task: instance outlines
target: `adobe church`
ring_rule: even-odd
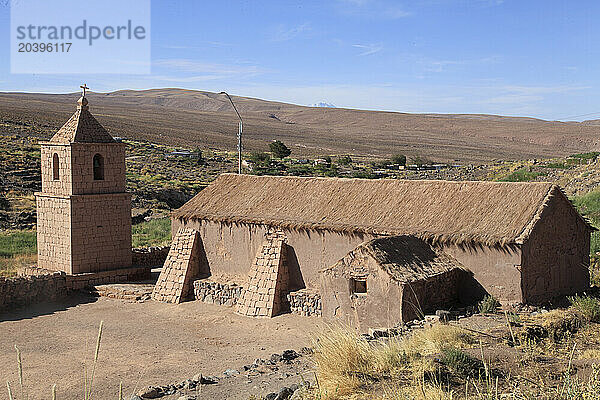
[[[126,193],[125,156],[125,144],[117,142],[90,113],[85,84],[75,112],[50,140],[41,144],[42,191],[36,193],[37,219],[38,268],[62,272],[69,274],[93,273],[130,267],[132,263],[131,236],[131,195]]]

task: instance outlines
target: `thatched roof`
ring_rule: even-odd
[[[310,230],[325,230],[352,233],[365,233],[381,235],[411,235],[438,242],[473,243],[501,246],[524,242],[551,196],[564,196],[558,187],[550,183],[516,183],[506,182],[415,180],[283,177],[224,174],[171,215],[182,220],[205,220],[235,224],[259,224],[287,229]]]
[[[372,257],[378,266],[386,272],[394,280],[400,283],[409,283],[444,273],[456,268],[464,269],[463,265],[452,257],[438,249],[434,248],[424,240],[411,236],[402,235],[377,238],[361,244],[332,266],[320,271],[326,273],[332,271],[342,272],[352,268],[352,264],[357,262],[361,267],[363,264],[363,257],[368,256]]]

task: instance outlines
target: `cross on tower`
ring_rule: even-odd
[[[82,96],[83,97],[85,98],[87,88],[88,89],[89,89],[86,84],[84,84],[79,87],[82,88],[83,93]]]

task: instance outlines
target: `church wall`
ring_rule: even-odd
[[[37,265],[41,268],[56,271],[72,272],[71,265],[71,205],[69,197],[46,195],[38,193],[36,197],[37,215],[37,242],[38,260]]]
[[[77,195],[71,197],[72,255],[72,273],[95,272],[130,267],[132,258],[131,241],[131,195],[127,193],[115,193],[117,194]]]
[[[125,192],[126,181],[125,168],[125,144],[119,143],[93,144],[94,143],[71,143],[72,150],[73,172],[73,194],[106,193],[112,193]],[[101,154],[103,161],[103,173],[104,179],[95,181],[93,171],[93,159],[95,154]]]
[[[50,193],[58,195],[67,195],[72,194],[71,155],[71,147],[68,145],[51,145],[48,143],[44,143],[41,147],[41,166],[42,188],[42,193]],[[59,164],[59,179],[55,180],[53,176],[53,155],[57,153]]]
[[[172,222],[173,238],[180,227],[192,228],[200,232],[211,274],[215,276],[222,276],[225,280],[243,284],[259,249],[264,243],[267,227],[260,225],[231,225],[205,221],[191,221],[184,224],[175,218]],[[332,265],[363,242],[375,238],[370,235],[340,233],[325,231],[302,231],[281,229],[287,238],[288,252],[288,263],[290,267],[290,290],[297,290],[305,287],[318,289],[320,285],[319,270]]]

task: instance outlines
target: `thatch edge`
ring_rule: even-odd
[[[428,274],[422,277],[409,280],[401,280],[391,274],[387,268],[383,268],[383,265],[378,262],[377,264],[389,277],[394,282],[402,285],[420,282],[435,277],[448,273],[455,270],[459,270],[465,272],[470,272],[470,270],[461,263],[453,256],[439,249],[433,248],[433,249],[439,257],[445,257],[454,265],[443,270]],[[365,252],[375,260],[378,260],[378,255],[369,244],[379,238],[375,238],[363,242],[351,250],[337,261],[331,265],[323,268],[318,271],[319,274],[328,274],[334,271],[342,263],[345,258],[358,252]],[[396,236],[415,236],[413,235],[393,235]]]
[[[515,243],[521,245],[525,243],[530,236],[535,226],[541,219],[543,213],[550,203],[553,198],[557,196],[562,196],[565,201],[570,205],[578,218],[586,225],[591,232],[597,231],[598,229],[592,226],[589,220],[579,213],[579,212],[575,206],[560,186],[553,184],[549,189],[546,195],[537,210],[530,222],[525,227],[519,236],[515,239]]]

